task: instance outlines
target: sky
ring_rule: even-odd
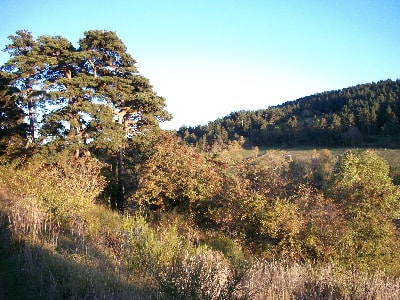
[[[103,1],[99,0],[49,0],[0,0],[0,48],[4,49],[9,42],[7,37],[20,29],[30,30],[35,37],[42,35],[61,35],[76,45],[85,31],[95,29],[115,31],[127,47],[128,51],[136,61],[140,74],[148,78],[157,94],[166,98],[167,109],[173,116],[173,120],[162,125],[163,129],[178,129],[182,126],[202,125],[235,111],[263,109],[313,94],[381,80],[400,79],[400,0],[394,0],[184,0],[180,1],[166,0],[124,0]],[[9,57],[7,53],[0,52],[0,64],[5,63]]]

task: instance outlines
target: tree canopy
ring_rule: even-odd
[[[126,47],[113,31],[90,30],[84,33],[84,37],[79,40],[79,47],[75,48],[66,38],[59,36],[39,36],[36,40],[28,30],[18,30],[15,35],[8,36],[11,42],[4,50],[12,56],[1,68],[2,90],[7,97],[1,97],[2,107],[13,107],[15,111],[2,110],[2,119],[7,118],[15,123],[1,126],[2,135],[10,134],[12,128],[18,125],[22,115],[28,126],[25,133],[25,147],[51,146],[55,149],[72,148],[77,154],[98,149],[102,149],[115,151],[135,135],[150,126],[157,125],[161,121],[168,120],[172,117],[165,109],[165,99],[155,93],[147,78],[140,75],[135,65],[135,61],[127,51]],[[20,117],[8,118],[19,113]]]
[[[171,119],[171,115],[165,109],[165,99],[157,95],[150,84],[148,79],[140,75],[136,67],[136,62],[128,52],[126,47],[114,31],[88,30],[79,41],[79,47],[74,47],[72,43],[62,36],[40,36],[36,39],[28,30],[20,30],[9,36],[10,42],[4,50],[10,54],[10,58],[0,69],[0,150],[3,154],[18,156],[22,154],[45,153],[48,160],[50,153],[65,151],[73,152],[75,159],[84,156],[89,158],[92,154],[112,165],[113,172],[108,174],[110,184],[114,185],[111,202],[113,207],[123,210],[124,195],[123,176],[123,152],[129,142],[140,133],[149,132],[153,128],[157,128],[160,122]]]

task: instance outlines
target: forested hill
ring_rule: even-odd
[[[236,141],[248,146],[271,147],[320,146],[367,146],[396,147],[400,146],[400,126],[399,122],[400,112],[400,79],[395,81],[391,80],[380,81],[376,83],[361,84],[339,90],[329,91],[305,97],[276,106],[254,111],[243,111],[233,112],[225,117],[211,122],[206,125],[193,127],[181,127],[177,134],[190,144],[195,145],[205,150],[219,150]]]

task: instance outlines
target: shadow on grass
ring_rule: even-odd
[[[96,249],[86,247],[78,249],[75,241],[69,237],[60,237],[60,242],[56,249],[46,245],[33,245],[27,242],[17,242],[13,240],[3,214],[0,226],[0,278],[3,289],[6,299],[130,299],[149,299],[149,288],[139,286],[126,280],[118,274],[109,258]]]

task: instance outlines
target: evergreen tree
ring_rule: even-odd
[[[11,79],[6,77],[8,75],[2,72],[0,75],[0,155],[11,154],[19,156],[18,149],[24,149],[25,137],[28,130],[27,124],[24,123],[25,114],[15,101],[15,97],[12,96],[12,89],[8,88]],[[13,153],[13,150],[17,150],[17,153]]]
[[[388,80],[375,83],[358,85],[340,90],[326,92],[305,97],[276,106],[256,111],[246,111],[234,112],[225,117],[195,128],[189,127],[179,130],[177,134],[193,145],[199,144],[199,139],[206,134],[208,147],[212,146],[216,140],[222,141],[227,144],[241,136],[245,138],[247,146],[259,146],[264,147],[273,146],[318,145],[331,146],[358,145],[362,142],[372,143],[376,146],[397,146],[399,142],[398,133],[400,110],[400,80]],[[391,140],[379,138],[383,134],[388,136]],[[225,146],[219,144],[219,149]],[[222,134],[226,130],[227,136]],[[391,111],[386,111],[389,106]],[[214,130],[219,126],[218,131]],[[190,135],[195,132],[195,136]]]
[[[5,49],[12,57],[0,70],[12,78],[7,86],[16,107],[23,110],[29,121],[29,131],[26,137],[38,149],[43,148],[55,150],[70,149],[74,151],[76,158],[83,155],[87,156],[91,153],[106,155],[108,158],[117,156],[116,181],[119,187],[115,194],[119,195],[119,199],[112,201],[114,207],[123,210],[123,190],[121,176],[123,171],[122,160],[123,150],[127,142],[144,129],[158,125],[160,121],[169,120],[171,116],[165,109],[165,99],[157,95],[153,90],[148,79],[140,75],[135,66],[135,61],[127,52],[127,48],[114,32],[97,30],[87,31],[79,42],[79,48],[74,48],[68,40],[60,36],[41,36],[35,40],[30,32],[21,30],[14,36],[10,36],[11,43]]]

